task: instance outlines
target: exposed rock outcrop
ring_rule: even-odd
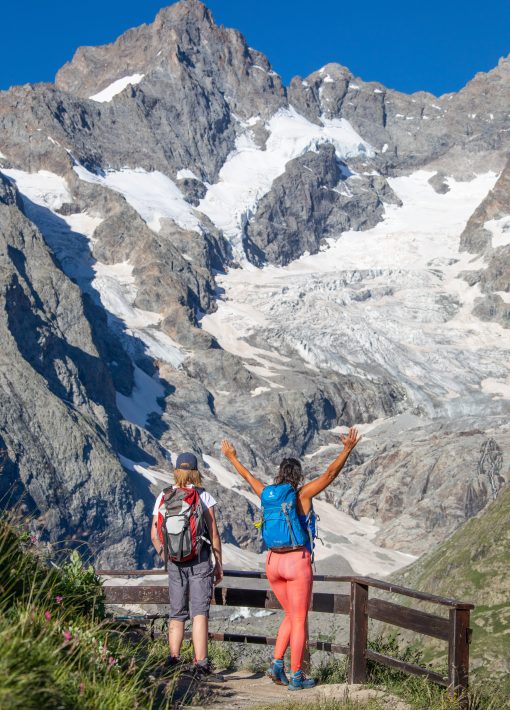
[[[244,241],[244,247],[250,261],[260,266],[267,262],[280,265],[285,265],[306,252],[315,254],[326,239],[349,229],[358,230],[373,227],[382,217],[385,203],[401,204],[383,177],[376,175],[352,174],[347,165],[337,158],[334,147],[330,144],[322,144],[316,152],[309,152],[289,162],[283,175],[275,180],[271,190],[260,202],[256,212],[247,225]]]
[[[460,250],[469,252],[474,254],[483,252],[486,248],[491,246],[491,232],[484,226],[488,221],[501,218],[510,215],[510,162],[508,162],[498,179],[494,187],[476,209],[468,221],[460,239]]]

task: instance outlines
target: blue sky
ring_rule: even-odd
[[[408,0],[350,0],[346,2],[338,0],[208,0],[217,22],[240,29],[252,46],[264,52],[286,83],[296,74],[305,76],[328,62],[337,62],[349,67],[355,74],[367,80],[378,80],[390,87],[409,92],[423,89],[438,94],[458,90],[478,71],[486,71],[495,66],[500,56],[510,55],[510,0],[488,0],[484,3],[477,0],[431,0],[419,3]],[[58,68],[71,58],[77,46],[110,42],[127,29],[143,22],[150,22],[161,7],[168,3],[149,0],[90,0],[86,2],[26,0],[22,3],[13,2],[3,3],[0,35],[0,88],[29,82],[52,81]]]

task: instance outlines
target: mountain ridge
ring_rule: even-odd
[[[510,118],[504,105],[510,92],[510,62],[503,60],[493,71],[478,75],[459,92],[436,99],[422,92],[409,96],[357,78],[342,66],[330,63],[305,79],[294,77],[287,90],[265,57],[249,47],[239,32],[218,27],[203,3],[193,0],[162,9],[154,23],[134,28],[103,48],[81,48],[59,72],[56,85],[31,85],[0,92],[0,169],[17,188],[19,205],[5,206],[10,214],[19,208],[38,231],[59,272],[79,291],[88,311],[76,317],[97,324],[102,369],[95,373],[110,395],[109,412],[121,432],[117,440],[103,414],[91,409],[87,393],[73,405],[93,422],[107,448],[137,519],[125,534],[126,561],[151,564],[148,542],[136,527],[150,514],[151,495],[170,475],[172,454],[187,447],[200,453],[206,482],[231,509],[221,512],[220,527],[230,561],[254,564],[261,545],[252,524],[255,509],[243,484],[233,484],[218,459],[220,438],[234,438],[244,460],[267,479],[282,454],[300,455],[311,475],[326,465],[338,445],[338,427],[359,422],[366,438],[347,470],[321,502],[329,527],[319,564],[332,564],[341,554],[356,571],[386,574],[445,538],[505,488],[508,435],[503,425],[509,412],[506,305],[493,317],[492,303],[510,291],[505,269],[508,204],[503,171],[510,139]],[[464,456],[463,441],[477,448],[494,439],[504,458],[495,489],[475,458]],[[9,468],[29,490],[32,481],[15,423],[0,428],[9,456]],[[493,190],[499,195],[498,226],[490,226],[475,212]],[[60,378],[71,354],[51,351],[45,365]],[[111,564],[121,559],[107,531],[96,553]],[[23,364],[15,386],[36,377],[37,369],[19,345]],[[48,536],[75,534],[74,521],[47,525]],[[78,445],[59,464],[59,476],[85,455]],[[46,515],[53,505],[50,474],[38,508]],[[106,519],[122,530],[121,516],[109,505]],[[9,321],[8,333],[23,333],[22,317]],[[341,514],[346,534],[338,534],[333,517]],[[472,232],[473,252],[458,252]],[[1,284],[6,301],[13,301],[10,282]],[[124,78],[133,80],[118,91],[110,85]],[[76,388],[85,392],[83,374],[77,373]],[[156,62],[148,73],[141,59]],[[8,247],[16,237],[6,230]]]

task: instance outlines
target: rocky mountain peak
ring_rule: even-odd
[[[172,90],[181,95],[190,81],[207,94],[219,92],[224,100],[240,118],[248,118],[255,113],[268,117],[281,105],[285,104],[285,90],[278,75],[273,72],[266,56],[250,48],[239,31],[218,26],[206,6],[197,0],[184,0],[160,11],[153,22],[127,31],[113,43],[95,47],[81,47],[70,62],[64,65],[57,74],[55,83],[58,88],[82,97],[104,102],[120,94],[130,84],[137,87],[133,95],[140,91],[161,97],[162,84],[173,83]]]
[[[154,28],[159,30],[169,26],[172,27],[182,24],[190,26],[200,26],[203,22],[211,27],[215,25],[213,17],[211,12],[204,3],[199,0],[181,0],[181,1],[165,7],[160,10],[156,16],[154,23]]]

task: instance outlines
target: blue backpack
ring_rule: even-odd
[[[262,534],[264,542],[268,549],[273,550],[284,548],[302,548],[309,540],[309,534],[303,527],[299,519],[296,507],[297,497],[296,490],[289,484],[285,483],[277,485],[269,485],[264,488],[261,495],[262,515]]]

